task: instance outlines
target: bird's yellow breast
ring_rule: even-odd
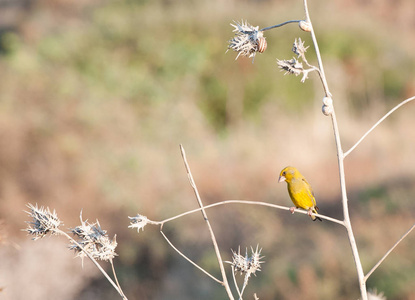
[[[314,197],[307,187],[305,183],[299,182],[298,184],[292,182],[292,183],[288,184],[287,186],[290,197],[295,206],[303,209],[308,210],[315,207],[315,201]]]

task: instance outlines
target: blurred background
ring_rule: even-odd
[[[128,229],[129,217],[140,213],[152,220],[162,220],[198,207],[183,165],[178,144],[183,145],[204,205],[228,199],[262,201],[291,206],[285,184],[276,184],[280,170],[287,165],[296,166],[312,185],[322,214],[342,218],[335,145],[330,119],[321,114],[323,91],[315,73],[303,84],[299,77],[287,76],[277,68],[276,59],[292,59],[292,42],[299,37],[311,45],[309,35],[293,24],[265,33],[269,48],[252,61],[227,50],[227,41],[233,37],[231,22],[242,19],[262,28],[289,20],[305,18],[301,1],[261,0],[181,0],[105,0],[0,0],[0,299],[119,299],[117,293],[88,260],[82,265],[67,248],[67,241],[62,237],[48,237],[35,242],[24,232],[28,202],[54,208],[68,229],[80,225],[79,214],[93,223],[98,219],[111,238],[116,234],[118,243],[115,265],[122,286],[129,299],[227,299],[222,287],[192,266],[169,247],[155,226],[147,226],[144,232]],[[339,1],[310,1],[310,10],[335,104],[344,150],[348,150],[378,119],[399,102],[415,94],[415,4],[413,0]],[[329,222],[311,222],[307,216],[256,206],[230,205],[215,208],[208,211],[224,260],[231,260],[231,249],[261,246],[265,262],[260,273],[250,279],[245,299],[253,299],[254,292],[262,299],[357,299],[359,295],[356,273],[345,229]],[[345,161],[351,219],[366,273],[414,222],[415,208],[415,105],[410,103],[399,110],[374,131]],[[411,233],[369,279],[368,288],[375,288],[389,299],[415,299],[415,235]],[[197,213],[166,224],[164,230],[176,247],[218,278],[220,274],[210,238],[201,215]],[[307,55],[309,63],[317,63],[311,46]]]

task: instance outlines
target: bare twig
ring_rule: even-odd
[[[283,26],[290,23],[298,23],[302,20],[292,20],[288,21],[275,25],[264,28],[259,30],[260,31],[264,31],[272,29]]]
[[[390,249],[387,252],[365,276],[364,279],[366,282],[367,280],[370,276],[380,265],[387,257],[399,244],[402,240],[406,238],[406,237],[415,227],[415,223]]]
[[[324,69],[321,56],[318,45],[316,36],[314,31],[313,26],[311,26],[311,31],[310,31],[313,43],[315,49],[319,67],[319,71],[318,73],[322,82],[326,97],[331,97],[331,95],[325,75]],[[304,6],[306,17],[306,21],[312,25],[311,21],[309,13],[308,8],[307,0],[304,0]]]
[[[261,206],[265,206],[288,211],[290,210],[290,207],[283,206],[265,202],[252,201],[244,200],[225,200],[220,202],[214,203],[203,207],[203,209],[207,209],[222,205],[233,204],[257,205]],[[202,207],[197,209],[191,210],[167,219],[158,222],[156,221],[152,221],[151,224],[160,225],[174,220],[182,217],[202,210]],[[317,216],[327,220],[344,226],[344,222],[340,220],[320,214],[316,215]],[[293,211],[303,214],[308,214],[308,212],[300,209],[296,209]],[[314,215],[316,214],[311,214]]]
[[[173,249],[185,259],[208,276],[215,281],[222,285],[223,285],[223,282],[216,278],[208,272],[202,268],[197,264],[194,262],[179,250],[175,247],[167,237],[161,229],[160,232],[162,235]]]
[[[369,134],[381,123],[390,115],[399,108],[404,105],[410,102],[411,101],[415,100],[415,96],[414,96],[403,101],[397,105],[386,114],[368,130],[346,153],[344,153],[344,157],[345,157],[351,153],[366,137]]]
[[[122,290],[118,280],[118,278],[116,274],[114,265],[113,260],[114,259],[111,259],[109,260],[112,268],[113,275],[115,279],[117,285],[119,289],[119,290],[122,294],[123,299],[126,299],[125,295]]]
[[[242,295],[239,288],[236,278],[235,273],[235,269],[233,265],[231,266],[233,278],[235,287],[237,291],[239,298],[239,300],[241,300],[242,299]]]
[[[204,218],[209,231],[219,265],[222,276],[223,284],[230,300],[234,300],[227,278],[224,266],[219,249],[213,230],[208,219],[205,211],[195,183],[189,166],[187,162],[185,151],[182,145],[180,145],[180,148],[183,159],[190,183],[193,189],[199,205],[202,211],[202,214]]]

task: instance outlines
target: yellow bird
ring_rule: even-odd
[[[311,186],[300,172],[295,168],[290,166],[283,169],[280,174],[278,182],[287,181],[287,188],[291,199],[295,206],[290,208],[290,212],[294,213],[295,208],[300,208],[308,211],[308,214],[314,222],[317,218],[320,222],[322,219],[316,216],[312,215],[312,213],[317,214],[318,209]]]

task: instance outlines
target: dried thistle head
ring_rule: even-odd
[[[248,256],[248,252],[246,248],[246,252],[245,256],[240,255],[240,248],[238,248],[238,252],[232,250],[233,258],[232,262],[226,261],[231,264],[235,272],[240,272],[241,274],[245,274],[245,282],[247,282],[251,275],[256,275],[256,271],[261,271],[261,264],[265,262],[260,260],[264,258],[261,254],[262,248],[258,250],[258,244],[255,250],[255,252],[251,246],[251,256]]]
[[[55,210],[52,213],[48,207],[44,208],[43,206],[39,208],[37,204],[35,206],[29,203],[27,206],[30,210],[25,212],[34,220],[26,222],[29,226],[25,229],[29,234],[35,236],[31,239],[36,240],[42,238],[49,233],[54,234],[59,234],[60,229],[58,229],[60,225],[64,225],[58,217]]]
[[[235,59],[236,60],[241,55],[251,58],[252,57],[254,58],[257,52],[263,53],[267,47],[267,43],[262,31],[259,31],[259,26],[254,27],[245,21],[242,20],[241,22],[234,21],[235,24],[230,23],[235,29],[232,31],[235,32],[235,37],[229,41],[228,50],[231,49],[239,53]]]
[[[303,66],[304,65],[300,62],[295,58],[294,58],[290,60],[277,60],[278,67],[282,70],[286,71],[284,75],[289,74],[293,74],[297,76],[303,73],[304,69]]]
[[[301,40],[301,38],[298,38],[298,41],[296,38],[293,44],[293,46],[292,51],[298,56],[296,57],[300,57],[304,59],[305,59],[305,54],[309,46],[305,47],[304,46],[304,41]]]
[[[128,228],[137,228],[137,229],[138,234],[140,229],[142,229],[144,232],[144,228],[149,222],[148,217],[138,214],[134,217],[128,217],[130,220],[130,226],[129,224]]]
[[[70,230],[78,239],[77,243],[72,241],[71,245],[69,247],[70,249],[75,251],[77,255],[75,255],[83,260],[86,255],[84,251],[88,252],[94,259],[107,261],[111,260],[116,256],[115,249],[117,247],[116,236],[111,240],[109,238],[106,231],[102,229],[100,225],[98,220],[94,223],[90,224],[87,220],[83,221],[82,218],[82,211],[80,217],[81,225]]]
[[[368,291],[368,300],[386,300],[386,298],[383,293],[383,292],[378,293],[376,289],[371,289],[373,290]]]

